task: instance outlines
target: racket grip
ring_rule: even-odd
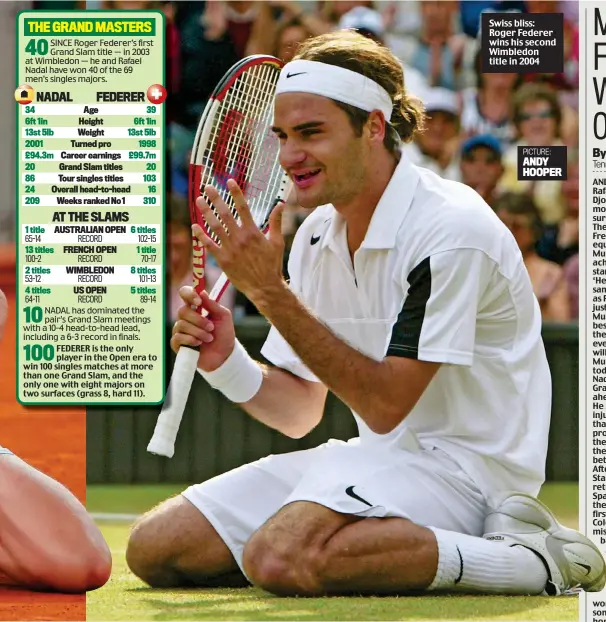
[[[209,294],[210,299],[216,301],[220,301],[223,294],[229,285],[229,280],[225,273],[221,273],[221,274],[214,285]]]
[[[149,453],[172,458],[174,454],[175,442],[196,371],[199,354],[198,350],[183,346],[179,349],[168,388],[166,398],[158,418],[153,435],[147,447]]]

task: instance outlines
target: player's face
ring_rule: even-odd
[[[280,141],[280,163],[294,183],[298,202],[302,207],[311,208],[330,203],[336,207],[347,204],[361,192],[367,180],[367,173],[370,154],[369,145],[365,136],[356,136],[347,114],[332,101],[324,97],[303,93],[283,93],[276,98],[274,130]]]

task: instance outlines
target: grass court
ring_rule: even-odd
[[[565,621],[578,620],[578,599],[575,595],[555,598],[537,597],[466,596],[451,595],[408,597],[277,598],[257,588],[231,589],[149,589],[128,571],[124,558],[129,529],[129,523],[103,519],[100,524],[112,551],[114,568],[111,580],[105,587],[87,595],[87,621],[157,621],[220,620],[238,621],[251,620],[308,620],[331,621],[360,620],[403,620],[426,621],[432,620]],[[103,486],[88,486],[87,495],[87,508],[94,513],[139,514],[168,497],[179,493],[185,486],[171,485]],[[544,487],[541,498],[565,525],[576,528],[578,523],[578,486],[573,483],[552,483]]]

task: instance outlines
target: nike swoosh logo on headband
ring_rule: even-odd
[[[296,73],[287,73],[286,76],[287,79],[292,77],[304,74],[306,74],[309,72],[300,72]]]

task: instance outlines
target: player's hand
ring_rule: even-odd
[[[200,347],[200,353],[198,361],[198,368],[207,372],[213,371],[223,364],[234,349],[235,341],[235,332],[231,311],[210,298],[207,292],[203,292],[200,297],[192,287],[182,287],[179,293],[185,304],[178,311],[178,319],[173,327],[170,345],[175,353],[183,345]],[[204,318],[199,311],[191,307],[201,307],[209,312]]]
[[[254,303],[263,299],[265,292],[283,284],[283,269],[284,240],[282,233],[282,216],[284,204],[280,204],[273,209],[269,221],[269,234],[267,238],[259,229],[251,214],[242,191],[234,180],[229,179],[227,186],[232,196],[239,218],[238,223],[216,189],[210,186],[205,186],[205,192],[222,221],[217,218],[202,196],[196,200],[196,205],[209,227],[218,238],[219,243],[215,243],[198,224],[193,225],[192,232],[200,242],[212,254],[220,268],[224,271],[233,285]]]

